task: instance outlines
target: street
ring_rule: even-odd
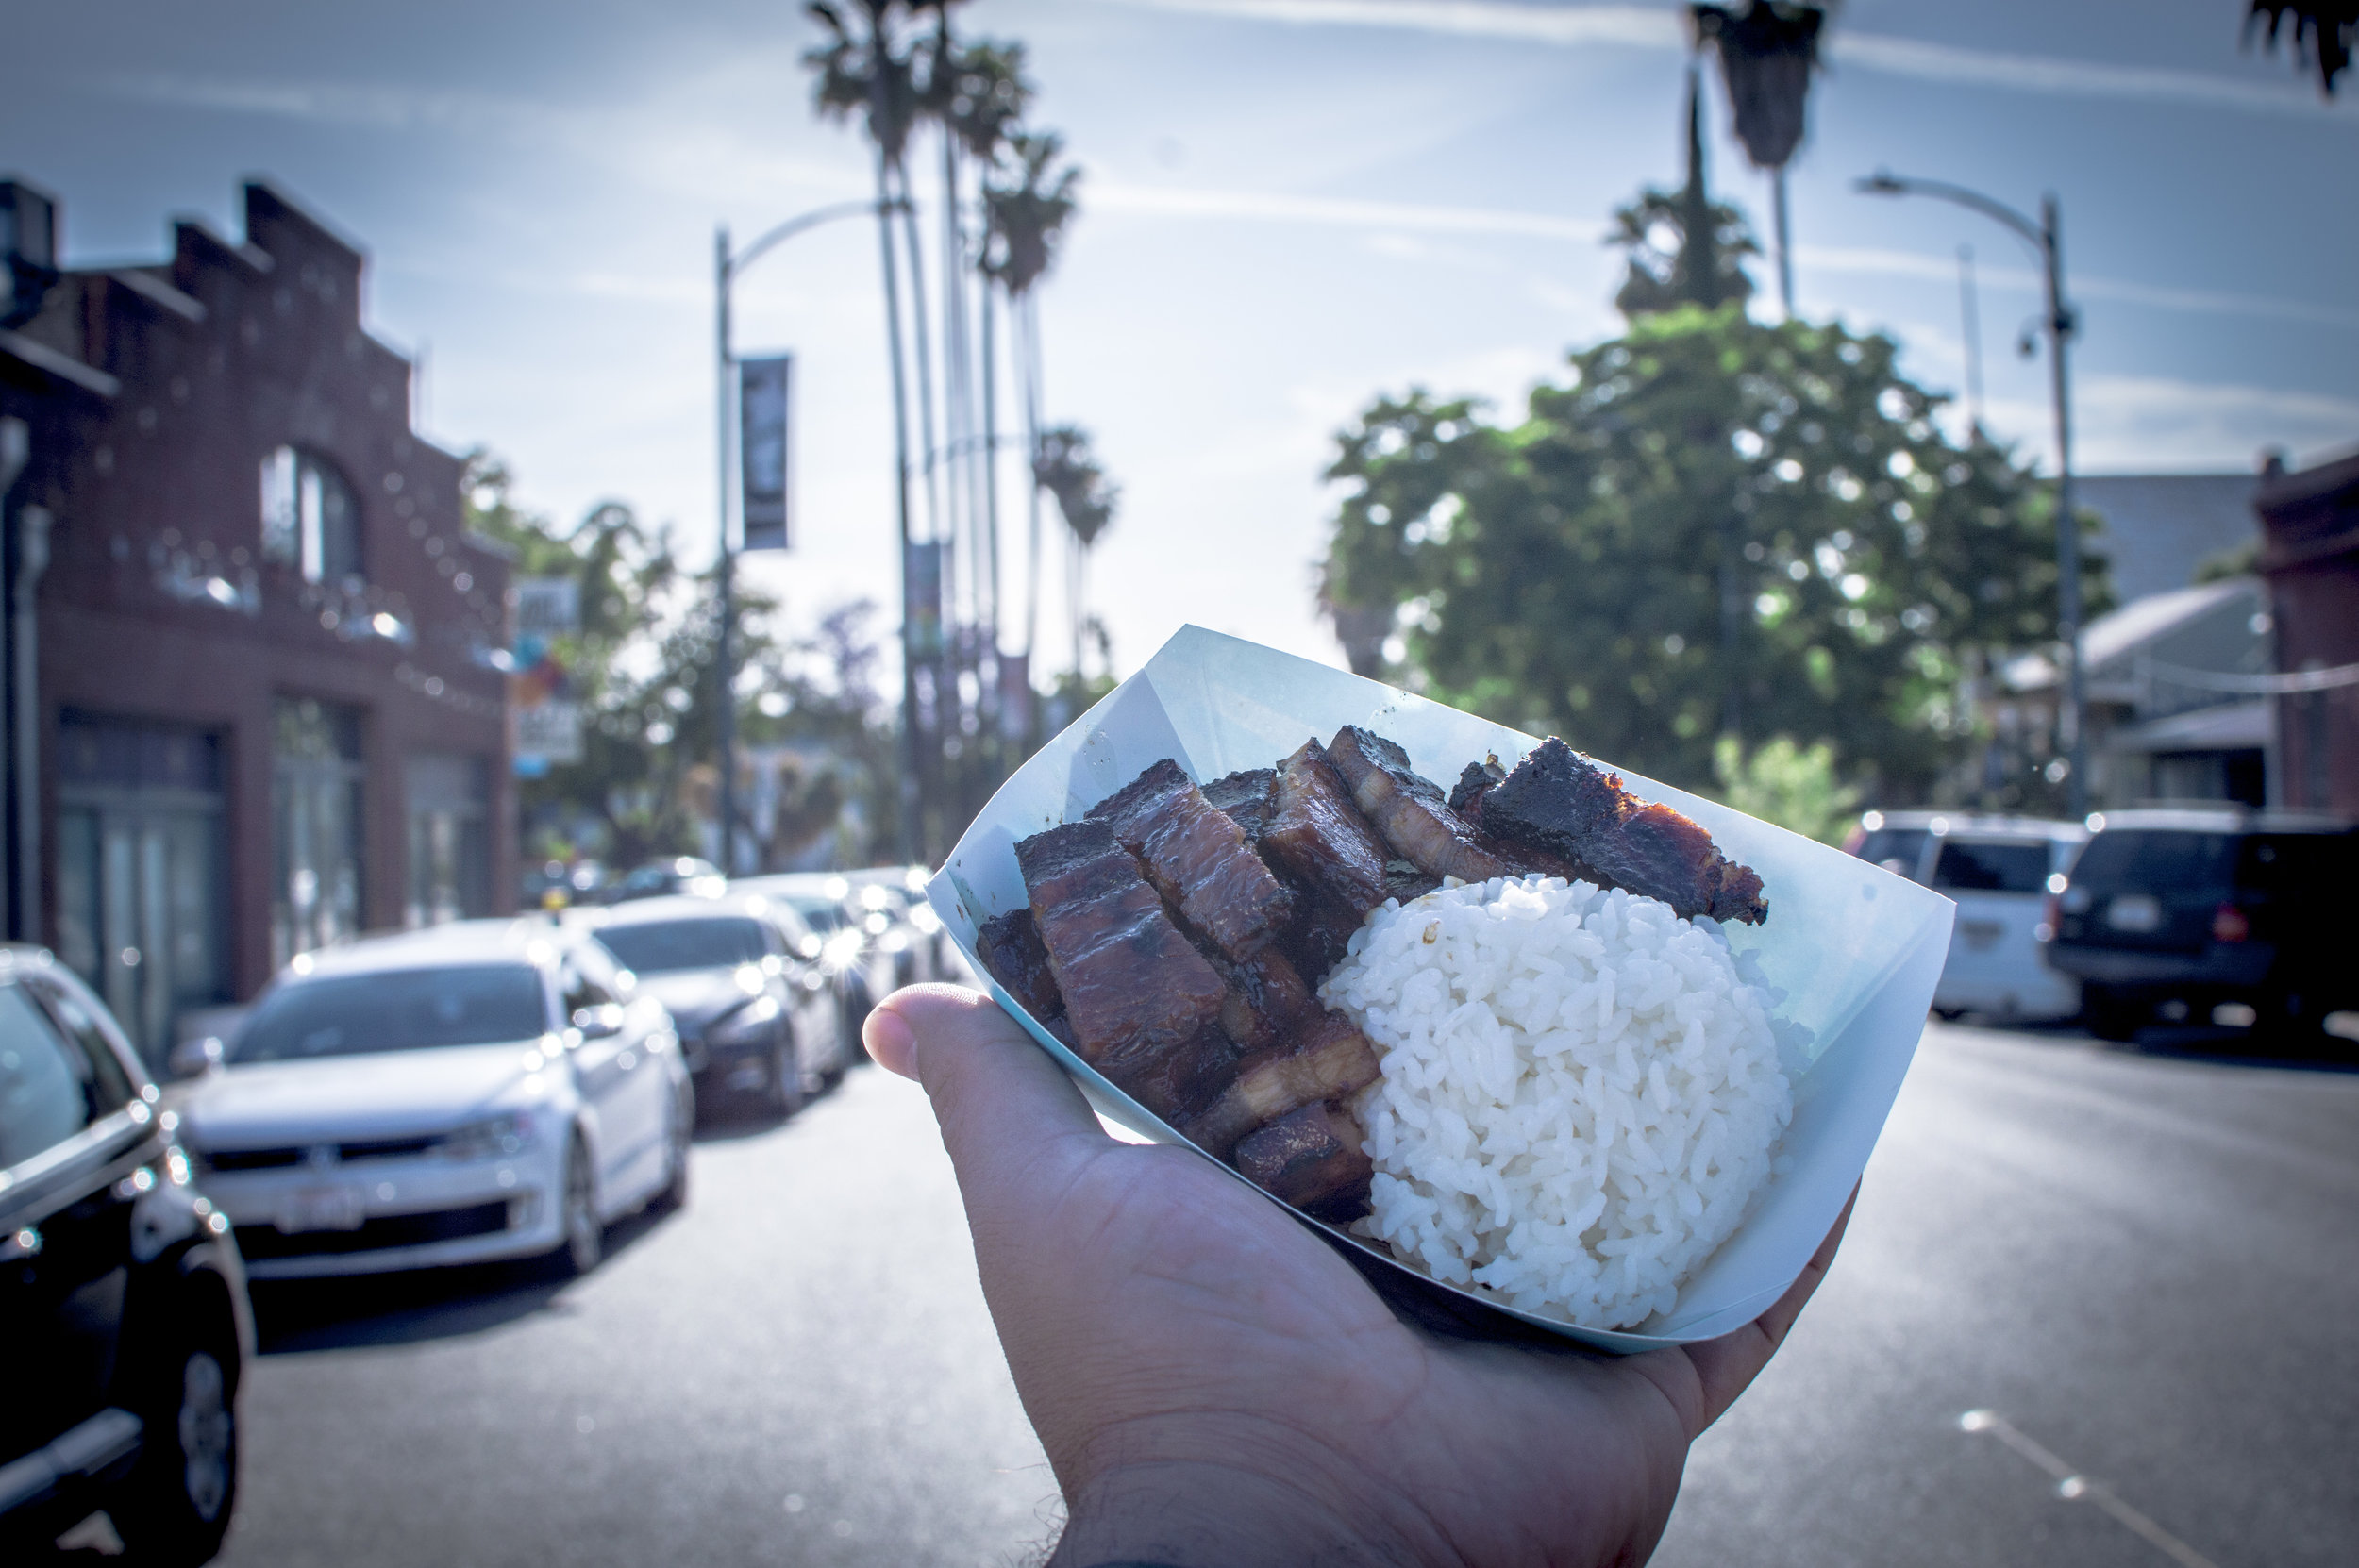
[[[1933,1026],[1869,1175],[1841,1262],[1769,1374],[1698,1446],[1659,1563],[2289,1564],[2334,1560],[2359,1527],[2346,1458],[2359,1443],[2359,1348],[2339,1319],[2359,1290],[2359,1074],[2099,1050],[2078,1037]],[[246,1485],[225,1564],[1027,1563],[1056,1532],[1055,1487],[1015,1400],[979,1297],[955,1191],[925,1102],[913,1087],[868,1069],[784,1126],[726,1129],[700,1143],[687,1212],[625,1226],[597,1273],[561,1290],[500,1274],[258,1291],[265,1350],[246,1391]]]

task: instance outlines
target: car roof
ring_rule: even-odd
[[[2068,821],[2033,817],[1977,813],[1966,810],[1923,809],[1864,813],[1860,826],[1868,830],[1921,830],[1950,837],[1967,836],[2029,837],[2077,842],[2088,837],[2088,828]]]
[[[663,895],[584,911],[580,924],[593,932],[611,926],[723,917],[757,917],[770,911],[771,902],[759,893],[731,892],[716,896],[686,894]]]
[[[420,968],[522,962],[544,966],[553,962],[561,949],[585,941],[585,934],[543,916],[455,921],[414,930],[372,936],[302,955],[298,974],[308,976],[380,972]]]
[[[2229,807],[2225,808],[2156,808],[2100,812],[2092,818],[2092,826],[2103,831],[2133,829],[2217,833],[2338,833],[2354,831],[2353,823],[2325,814],[2284,809]]]
[[[770,874],[735,879],[731,884],[732,891],[764,894],[775,897],[816,898],[833,902],[846,896],[854,884],[849,874],[835,872]],[[831,889],[830,884],[842,884]]]

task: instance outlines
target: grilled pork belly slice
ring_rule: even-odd
[[[1278,776],[1275,768],[1238,771],[1200,787],[1207,802],[1234,821],[1257,852],[1274,814]]]
[[[1229,987],[1230,993],[1220,1014],[1223,1030],[1245,1052],[1265,1050],[1283,1043],[1303,1015],[1318,1010],[1310,987],[1283,953],[1270,948],[1240,963],[1230,959],[1208,943],[1199,943],[1199,950]]]
[[[1501,782],[1480,795],[1481,819],[1485,831],[1513,849],[1557,856],[1587,869],[1592,879],[1661,900],[1684,918],[1701,914],[1760,925],[1768,915],[1761,879],[1751,869],[1726,859],[1700,826],[1666,806],[1638,802],[1624,790],[1619,776],[1603,771],[1553,736],[1527,756]]]
[[[1264,850],[1307,886],[1347,909],[1357,923],[1392,895],[1386,884],[1386,862],[1390,857],[1381,839],[1361,812],[1318,742],[1313,738],[1287,759],[1280,768],[1276,793],[1276,809],[1263,842]]]
[[[1364,1134],[1347,1110],[1336,1105],[1323,1102],[1304,1106],[1240,1141],[1235,1151],[1237,1169],[1263,1190],[1317,1218],[1343,1224],[1367,1213],[1373,1167],[1363,1148]]]
[[[1235,1080],[1217,1100],[1179,1130],[1215,1157],[1228,1158],[1239,1141],[1252,1131],[1308,1104],[1324,1100],[1341,1100],[1376,1081],[1380,1070],[1374,1047],[1345,1015],[1321,1010],[1312,1015],[1284,1048],[1244,1059]]]
[[[1239,825],[1213,806],[1173,759],[1154,763],[1129,785],[1091,809],[1088,817],[1104,821],[1121,844],[1138,858],[1149,879],[1185,920],[1231,959],[1241,963],[1253,959],[1280,934],[1292,913],[1293,899],[1253,850]]]
[[[1036,1021],[1046,1024],[1063,1013],[1064,1006],[1031,909],[1026,906],[991,918],[979,928],[976,941],[978,955],[990,974]]]
[[[1158,1116],[1176,1121],[1220,1093],[1234,1076],[1235,1054],[1220,1020],[1230,990],[1168,916],[1161,897],[1103,821],[1086,820],[1055,827],[1017,843],[1016,853],[1040,933],[1080,1056]]]
[[[1510,866],[1480,842],[1478,834],[1450,809],[1438,787],[1413,770],[1403,747],[1359,726],[1342,726],[1327,748],[1334,770],[1352,792],[1355,803],[1398,856],[1428,876],[1479,882],[1512,874]]]

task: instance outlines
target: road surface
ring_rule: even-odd
[[[2359,1339],[2344,1325],[2359,1285],[2359,1075],[2103,1051],[2075,1038],[1933,1026],[1871,1171],[1842,1260],[1775,1367],[1698,1449],[1658,1562],[1681,1568],[1740,1564],[2280,1565],[2350,1560],[2359,1512],[2349,1460],[2359,1448]],[[259,1301],[266,1346],[248,1385],[246,1487],[225,1562],[238,1566],[850,1563],[1004,1565],[1035,1562],[1058,1523],[1054,1488],[995,1347],[949,1174],[922,1097],[909,1085],[867,1070],[791,1122],[701,1143],[686,1212],[628,1226],[597,1274],[559,1290],[497,1275],[272,1290]]]

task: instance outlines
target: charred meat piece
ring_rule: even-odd
[[[1234,1152],[1238,1170],[1270,1193],[1317,1218],[1344,1223],[1367,1213],[1373,1163],[1363,1151],[1364,1133],[1345,1109],[1324,1102],[1304,1106],[1240,1141]]]
[[[1281,1043],[1304,1015],[1318,1010],[1310,989],[1287,957],[1272,948],[1238,963],[1205,944],[1198,949],[1229,986],[1230,994],[1220,1013],[1223,1029],[1239,1047],[1247,1051],[1264,1050]]]
[[[1345,726],[1327,747],[1330,759],[1361,809],[1399,857],[1429,876],[1479,882],[1510,874],[1510,867],[1480,842],[1478,834],[1449,808],[1438,787],[1414,771],[1403,748],[1391,741],[1357,726]]]
[[[1364,924],[1361,917],[1334,902],[1302,890],[1304,914],[1291,934],[1289,952],[1305,983],[1314,990],[1346,954],[1349,939]]]
[[[1481,763],[1468,763],[1447,797],[1447,806],[1478,829],[1481,826],[1481,805],[1482,797],[1506,777],[1506,771],[1499,763],[1496,754],[1492,754]]]
[[[1297,877],[1361,920],[1391,895],[1386,884],[1385,864],[1390,856],[1378,834],[1359,809],[1315,738],[1289,757],[1280,768],[1276,795],[1277,809],[1263,841],[1263,849]]]
[[[1275,769],[1260,769],[1236,772],[1200,787],[1208,804],[1230,817],[1245,834],[1247,842],[1258,849],[1274,815],[1278,775]]]
[[[1104,822],[1087,820],[1056,827],[1019,842],[1015,848],[1042,940],[1081,1057],[1160,1117],[1175,1120],[1222,1093],[1234,1076],[1235,1053],[1220,1023],[1230,989],[1168,917],[1162,898]]]
[[[1239,1076],[1221,1097],[1180,1130],[1210,1153],[1225,1158],[1246,1134],[1309,1103],[1343,1099],[1374,1082],[1380,1074],[1376,1053],[1362,1032],[1341,1014],[1321,1011],[1310,1019],[1283,1049],[1246,1058],[1240,1065]]]
[[[987,920],[977,933],[977,953],[990,974],[1035,1020],[1044,1024],[1064,1012],[1064,1006],[1031,909],[1025,906]]]
[[[1247,961],[1277,939],[1291,916],[1293,899],[1249,845],[1243,828],[1210,803],[1176,761],[1166,759],[1152,765],[1129,785],[1091,809],[1089,818],[1105,821],[1119,842],[1140,859],[1148,878],[1187,921],[1233,961]]]
[[[1525,758],[1499,785],[1481,796],[1481,815],[1485,831],[1513,848],[1556,856],[1590,869],[1599,881],[1664,901],[1684,918],[1700,914],[1760,925],[1768,911],[1759,875],[1723,856],[1701,826],[1667,807],[1638,802],[1624,790],[1618,776],[1607,774],[1552,736]]]

